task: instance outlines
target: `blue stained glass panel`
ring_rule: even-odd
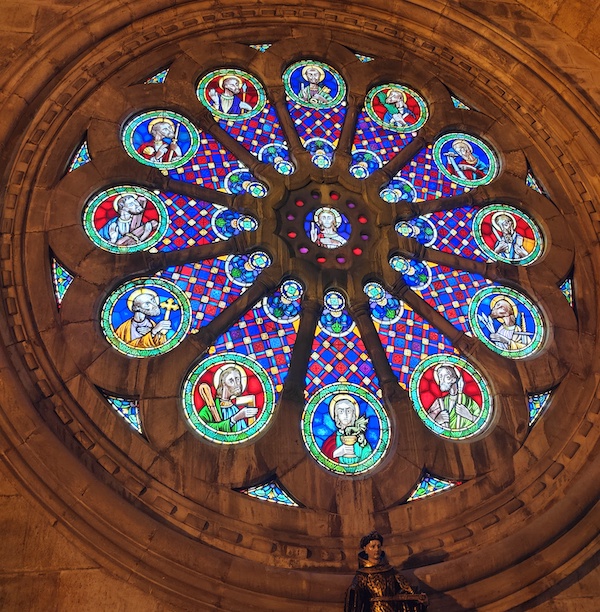
[[[65,295],[74,278],[54,257],[51,261],[52,271],[52,276],[54,292],[57,306],[60,309]]]
[[[465,110],[471,110],[471,108],[454,95],[451,95],[451,99],[454,107],[457,108]]]
[[[391,265],[401,273],[406,283],[421,297],[439,312],[457,328],[471,335],[471,328],[468,317],[469,305],[474,296],[480,288],[495,285],[492,282],[477,274],[454,269],[429,262],[422,262],[415,260],[406,260],[400,257],[401,265]]]
[[[573,284],[573,281],[571,277],[568,277],[559,287],[571,307],[574,307]]]
[[[549,196],[543,189],[537,180],[531,169],[528,169],[526,180],[526,185],[538,193],[547,197]]]
[[[130,426],[140,433],[143,433],[139,413],[139,401],[137,400],[122,398],[104,393],[103,394],[111,406],[116,410],[119,415],[127,421]]]
[[[367,56],[359,53],[355,53],[356,57],[363,63],[367,63],[373,61],[374,59],[373,57]]]
[[[306,382],[306,394],[311,395],[325,385],[340,382],[348,382],[365,387],[381,398],[378,379],[357,327],[345,306],[345,300],[338,292],[329,292],[326,296],[324,309],[317,327],[307,371]],[[343,298],[327,307],[328,297],[334,294]]]
[[[229,255],[182,266],[167,268],[156,276],[169,280],[182,289],[190,302],[192,314],[191,328],[190,333],[196,333],[200,328],[209,323],[225,308],[242,295],[258,276],[262,270],[270,264],[268,257],[266,265],[260,262],[253,264],[251,255]]]
[[[299,507],[299,505],[289,494],[276,479],[266,482],[266,483],[246,488],[237,489],[239,492],[261,500],[288,506],[293,507]]]
[[[406,501],[409,502],[424,498],[450,489],[464,483],[461,481],[455,481],[438,478],[426,472],[425,472],[413,491]]]
[[[391,367],[403,388],[408,389],[410,376],[418,363],[428,356],[438,354],[459,354],[446,337],[407,305],[401,302],[398,311],[398,315],[389,320],[381,317],[380,312],[382,303],[394,298],[380,286],[384,296],[377,300],[370,298],[371,315],[383,347]]]
[[[209,348],[208,355],[216,355],[234,352],[248,356],[261,365],[273,381],[276,402],[282,389],[289,367],[289,363],[297,335],[303,290],[298,282],[292,281],[285,281],[274,294],[263,299],[250,310]],[[294,285],[293,292],[288,291],[290,282]]]
[[[80,146],[72,158],[68,168],[68,172],[72,172],[74,170],[91,161],[91,158],[89,152],[87,140],[85,140]]]
[[[199,131],[200,136],[198,149],[192,159],[180,166],[166,171],[171,178],[236,195],[242,193],[249,193],[255,197],[264,197],[267,192],[266,187],[255,178],[247,168],[209,134]]]
[[[358,117],[352,151],[352,160],[350,170],[351,174],[357,178],[362,179],[366,178],[376,170],[381,167],[412,141],[414,137],[414,133],[404,133],[388,130],[374,122],[364,108]]]
[[[442,173],[433,157],[433,145],[428,145],[419,152],[416,157],[395,176],[382,190],[380,194],[383,200],[393,203],[403,200],[410,201],[423,201],[454,196],[469,191],[469,187],[462,186],[452,181]],[[402,195],[393,196],[395,190],[399,190]]]
[[[553,394],[553,390],[550,390],[543,393],[535,394],[528,394],[529,420],[529,425],[532,426],[540,417],[547,406]]]
[[[169,67],[160,71],[151,77],[144,81],[145,84],[160,84],[164,83],[167,77],[169,71]]]
[[[262,44],[254,44],[248,45],[252,48],[259,51],[259,52],[263,53],[272,46],[272,44],[264,43]]]

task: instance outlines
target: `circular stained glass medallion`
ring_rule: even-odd
[[[544,245],[542,235],[536,223],[525,213],[513,207],[501,204],[493,204],[479,210],[473,220],[473,232],[475,239],[482,251],[491,258],[512,264],[523,265],[529,265],[538,259],[542,254]]]
[[[351,227],[349,220],[344,214],[333,208],[329,207],[321,207],[314,211],[309,212],[305,219],[304,225],[305,231],[310,240],[318,246],[329,249],[334,249],[343,246],[350,239]]]
[[[489,423],[492,415],[492,401],[488,385],[480,373],[470,363],[458,356],[449,354],[441,354],[431,356],[421,361],[412,373],[409,384],[409,391],[414,408],[426,426],[432,431],[442,437],[455,440],[467,438],[482,432]]]
[[[324,63],[313,60],[303,60],[293,64],[286,69],[283,75],[283,80],[286,93],[292,100],[300,105],[316,109],[324,109],[336,106],[346,97],[346,86],[340,74],[330,66]]]
[[[233,121],[246,120],[260,113],[265,108],[266,98],[264,88],[255,77],[244,71],[233,69],[219,69],[206,74],[199,82],[196,93],[199,100],[215,117]]]
[[[544,327],[542,315],[536,306],[523,294],[509,287],[485,287],[475,294],[469,306],[468,317],[474,333],[487,347],[505,357],[516,359],[527,357],[538,351],[542,346],[544,339]]]
[[[194,367],[184,380],[182,397],[184,413],[188,422],[196,432],[206,439],[223,444],[236,444],[251,439],[264,429],[272,417],[275,406],[275,391],[270,377],[262,366],[256,361],[245,355],[232,352],[221,354],[215,354],[203,360]]]
[[[335,383],[326,386],[315,393],[308,401],[302,414],[302,433],[304,442],[312,457],[321,465],[327,469],[338,474],[357,475],[366,472],[376,466],[382,459],[390,441],[390,422],[378,399],[367,389],[351,383]]]
[[[104,189],[88,201],[83,212],[83,222],[86,233],[95,245],[104,250],[115,253],[123,253],[146,250],[158,243],[168,231],[169,217],[164,203],[156,194],[142,187],[127,185]]]
[[[366,97],[365,106],[368,115],[377,124],[387,129],[402,133],[415,132],[425,124],[428,118],[428,110],[424,99],[415,91],[403,85],[391,83],[378,86],[370,90]]]
[[[128,154],[138,162],[164,170],[172,169],[181,166],[191,159],[198,149],[200,139],[198,131],[189,119],[177,113],[166,110],[153,110],[136,115],[125,124],[122,135],[122,142]]]
[[[438,138],[433,147],[433,155],[436,163],[444,175],[457,184],[468,187],[474,187],[490,183],[496,177],[498,170],[498,163],[497,158],[491,148],[480,139],[466,133],[450,133]]]
[[[124,284],[109,295],[102,308],[101,315],[101,324],[103,332],[109,342],[120,352],[128,356],[142,358],[165,353],[177,346],[187,334],[191,323],[191,308],[189,300],[183,291],[173,283],[159,278],[138,278]]]

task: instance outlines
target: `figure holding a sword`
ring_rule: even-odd
[[[501,350],[514,351],[520,350],[528,346],[531,342],[534,334],[528,332],[525,328],[525,320],[512,299],[504,295],[498,295],[490,301],[490,315],[479,313],[477,316],[479,323],[489,331],[489,340]],[[494,321],[498,321],[501,327],[497,328]]]
[[[447,161],[447,170],[456,177],[462,180],[477,180],[485,177],[489,170],[488,166],[474,154],[472,145],[466,139],[455,139],[452,143],[452,150],[448,152],[444,153]]]

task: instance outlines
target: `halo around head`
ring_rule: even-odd
[[[490,302],[490,310],[493,310],[495,306],[498,302],[502,300],[508,302],[512,308],[513,314],[516,317],[518,314],[518,308],[516,304],[513,299],[506,295],[501,294],[494,297]]]
[[[356,399],[352,395],[341,393],[343,394],[336,394],[332,399],[329,405],[329,413],[333,421],[335,422],[335,413],[334,409],[336,404],[340,401],[344,400],[350,402],[354,406],[355,412],[355,418],[358,418],[359,414],[359,405]]]
[[[226,363],[218,369],[215,373],[213,380],[214,389],[218,388],[221,381],[221,378],[225,371],[231,369],[235,369],[240,373],[242,390],[243,392],[247,386],[247,374],[245,370],[240,366],[234,363]]]
[[[223,85],[226,80],[231,79],[235,79],[237,82],[239,87],[241,88],[243,84],[243,83],[242,79],[238,76],[233,74],[228,74],[223,76],[219,79],[218,84],[220,89],[224,89]]]
[[[148,127],[148,131],[151,135],[153,129],[156,124],[161,123],[165,123],[170,124],[173,129],[175,129],[175,125],[173,121],[170,119],[166,117],[161,117],[153,119],[149,122]]]
[[[305,66],[302,69],[301,73],[304,79],[308,81],[307,75],[306,74],[309,69],[313,69],[317,71],[319,74],[319,82],[323,81],[325,78],[325,73],[323,69],[319,66],[314,64],[309,64]]]
[[[158,303],[158,294],[150,288],[143,287],[133,291],[127,299],[127,305],[129,310],[133,312],[133,304],[135,299],[141,295],[151,295]]]

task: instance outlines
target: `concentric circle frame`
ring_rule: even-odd
[[[412,133],[416,132],[425,125],[429,117],[427,105],[423,97],[413,89],[405,85],[393,83],[387,83],[373,88],[369,91],[365,100],[365,108],[368,115],[375,123],[386,129],[401,133]],[[376,97],[385,90],[389,90],[393,89],[401,91],[405,97],[410,96],[416,105],[414,109],[418,109],[419,114],[413,124],[401,125],[383,119],[374,111],[373,104]]]
[[[203,76],[198,83],[196,90],[196,94],[200,102],[217,118],[229,121],[244,121],[257,115],[263,111],[267,100],[264,87],[256,77],[245,71],[237,69],[231,69],[225,68],[212,71]],[[242,113],[230,113],[224,112],[212,106],[208,98],[207,86],[217,78],[222,79],[230,76],[235,77],[241,80],[251,83],[257,94],[257,100],[252,109]],[[242,94],[242,102],[244,97],[244,91]]]
[[[290,65],[284,72],[283,77],[284,87],[287,95],[294,102],[303,106],[315,109],[327,109],[338,105],[345,99],[346,93],[346,85],[344,80],[340,74],[331,66],[322,62],[314,60],[303,60]],[[298,76],[299,71],[301,74],[303,68],[308,65],[315,66],[325,74],[325,81],[330,81],[336,86],[337,90],[331,100],[326,103],[312,102],[309,100],[304,100],[294,88],[292,84],[292,80],[296,81]]]
[[[416,412],[427,428],[439,436],[453,441],[462,440],[484,434],[492,420],[493,412],[493,405],[491,393],[488,384],[480,372],[466,360],[456,355],[448,354],[437,354],[424,359],[414,369],[409,382],[409,393]],[[454,430],[449,427],[445,427],[431,417],[428,410],[423,404],[420,394],[420,385],[425,372],[440,365],[446,365],[466,371],[477,386],[481,395],[480,413],[472,424]]]
[[[239,353],[229,352],[223,354],[214,354],[202,360],[191,369],[184,380],[182,390],[182,405],[184,414],[188,423],[196,433],[206,440],[220,444],[238,444],[253,439],[266,428],[274,413],[275,407],[275,390],[271,378],[260,364],[247,356]],[[252,372],[262,385],[263,402],[262,411],[255,421],[242,430],[236,431],[221,431],[211,426],[199,416],[199,412],[195,405],[194,396],[200,380],[208,370],[217,366],[222,367],[230,364],[234,367],[246,368]]]
[[[304,443],[310,454],[319,465],[336,474],[353,476],[363,474],[370,471],[380,463],[389,447],[391,436],[391,425],[390,420],[380,402],[371,391],[366,388],[352,383],[340,382],[324,386],[307,400],[301,419],[301,427]],[[319,447],[314,435],[313,426],[316,411],[325,400],[338,394],[349,395],[360,398],[362,402],[367,404],[379,420],[379,436],[378,443],[369,456],[355,463],[345,464],[339,463],[325,455]]]

